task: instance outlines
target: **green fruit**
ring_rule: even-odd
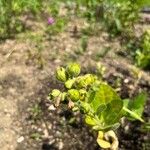
[[[80,100],[84,100],[85,98],[87,93],[86,90],[82,89],[79,90],[80,96]]]
[[[90,85],[94,83],[96,81],[96,77],[90,74],[86,74],[88,75],[78,77],[76,80],[76,86],[79,88],[85,88]]]
[[[83,77],[86,79],[84,79],[87,85],[89,85],[95,82],[96,78],[95,76],[91,74],[88,74]]]
[[[71,63],[67,66],[66,70],[67,68],[67,72],[71,77],[75,77],[79,75],[80,73],[80,69],[81,71],[80,65],[76,63]]]
[[[72,88],[73,85],[75,81],[74,79],[70,79],[65,82],[65,87],[69,89]]]
[[[53,89],[55,90],[52,90],[51,95],[52,98],[55,98],[59,96],[61,92],[57,89]]]
[[[62,92],[64,93],[61,93],[61,99],[63,102],[66,98],[67,93],[66,92]]]
[[[85,88],[87,85],[85,81],[85,80],[84,76],[81,76],[76,79],[76,84],[77,88]]]
[[[56,78],[60,81],[65,82],[67,80],[66,73],[65,69],[63,67],[59,67],[56,71]]]
[[[75,89],[72,89],[68,90],[68,97],[73,101],[78,101],[80,97],[79,91]]]

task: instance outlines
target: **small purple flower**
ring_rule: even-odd
[[[55,22],[53,18],[51,17],[49,17],[48,20],[48,24],[51,25]]]

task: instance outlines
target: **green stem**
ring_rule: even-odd
[[[125,107],[123,107],[123,110],[129,113],[130,115],[139,120],[142,122],[144,122],[144,120],[140,117],[139,116],[139,115]]]

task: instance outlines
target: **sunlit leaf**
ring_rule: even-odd
[[[100,84],[100,86],[96,89],[98,90],[91,90],[89,93],[89,102],[95,111],[97,111],[98,107],[101,105],[105,105],[114,100],[120,100],[120,98],[116,92],[108,85],[104,84]]]

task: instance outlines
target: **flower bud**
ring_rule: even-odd
[[[80,74],[80,65],[76,63],[72,63],[68,65],[66,69],[67,69],[67,73],[72,77],[76,77],[77,76]]]
[[[69,89],[72,88],[73,85],[75,81],[74,79],[69,79],[71,80],[67,80],[65,83],[65,87]]]
[[[67,79],[65,69],[63,67],[59,67],[56,71],[56,78],[60,81],[65,82]]]
[[[80,97],[79,91],[75,89],[70,89],[69,91],[68,89],[68,94],[69,98],[73,101],[78,101]]]
[[[80,100],[84,100],[87,93],[86,90],[82,89],[79,90],[80,96]]]
[[[59,96],[61,92],[57,89],[53,89],[55,90],[52,90],[51,94],[50,94],[52,99],[58,97]]]

